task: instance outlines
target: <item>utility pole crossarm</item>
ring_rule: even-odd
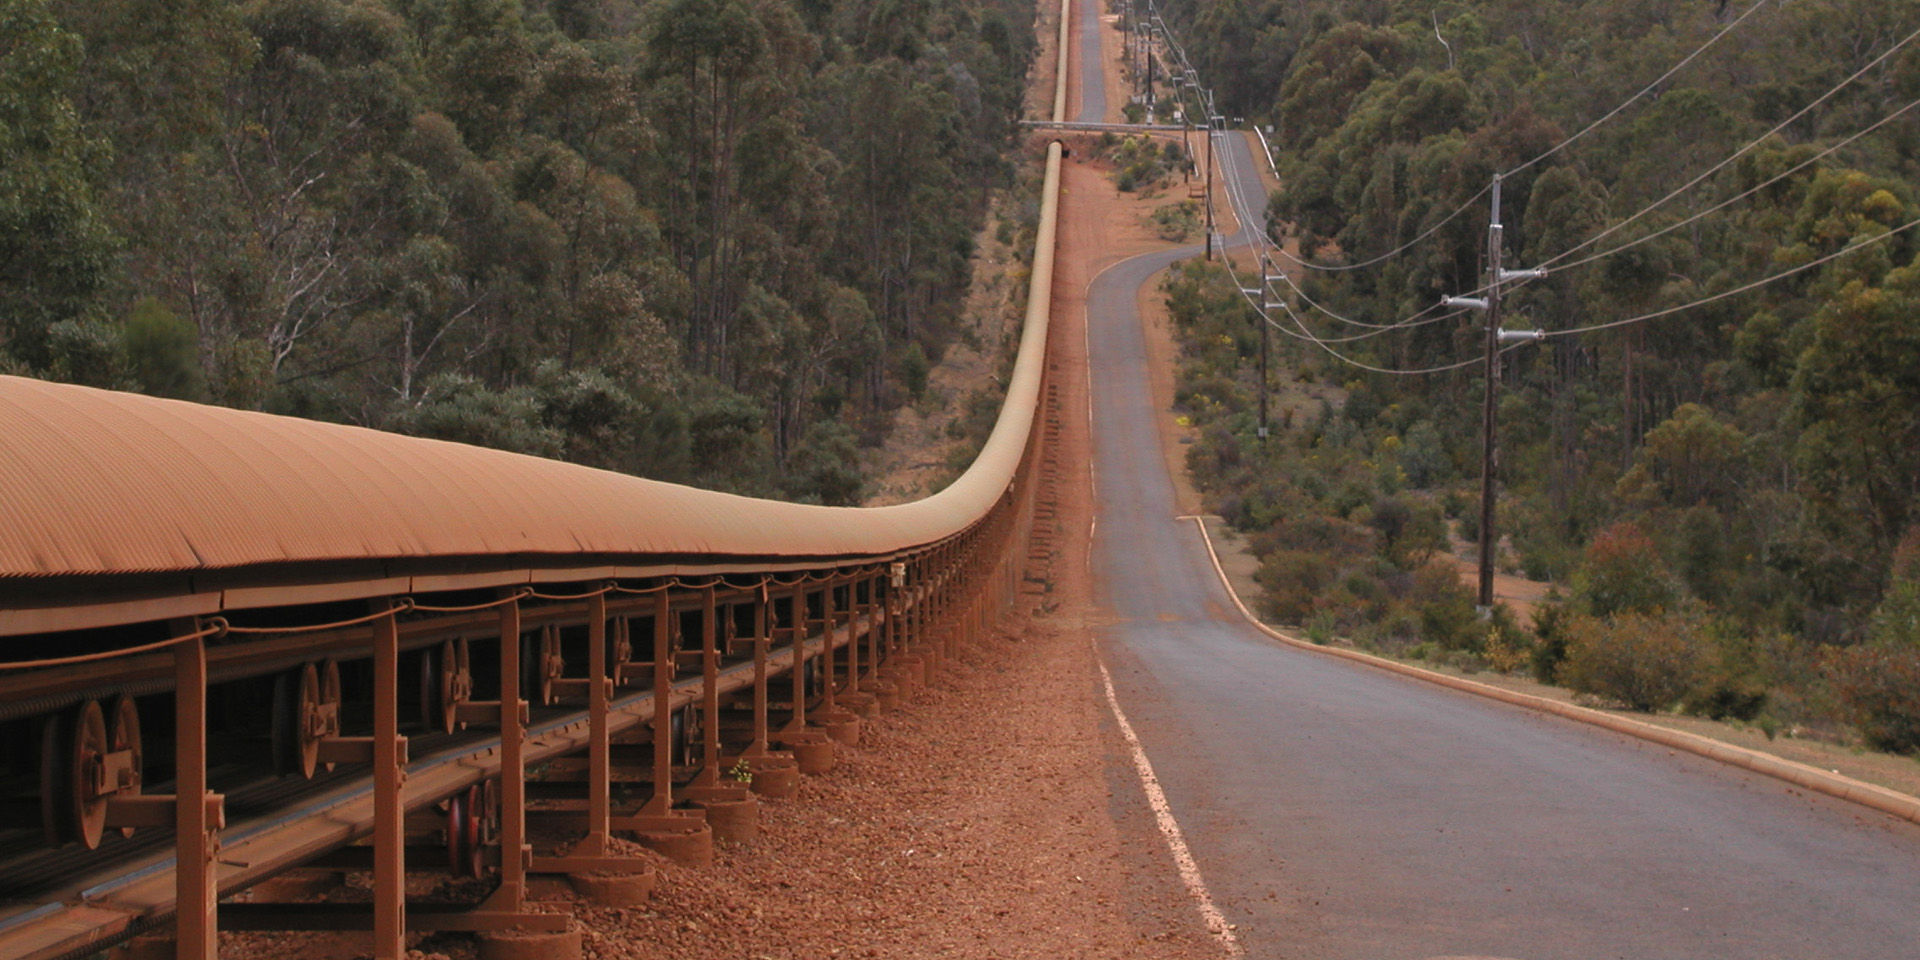
[[[1478,587],[1477,600],[1480,607],[1490,610],[1494,601],[1495,556],[1498,540],[1495,528],[1497,491],[1497,399],[1500,371],[1499,330],[1502,272],[1503,228],[1501,221],[1502,178],[1497,173],[1493,181],[1487,257],[1490,278],[1484,309],[1486,321],[1484,372],[1482,503],[1479,528]]]
[[[1478,310],[1485,314],[1484,345],[1483,455],[1478,568],[1478,607],[1490,612],[1494,599],[1494,579],[1498,534],[1496,528],[1497,478],[1497,400],[1500,380],[1501,344],[1544,341],[1546,333],[1540,330],[1508,330],[1501,328],[1502,283],[1537,279],[1547,276],[1546,268],[1512,269],[1502,268],[1503,226],[1501,219],[1502,175],[1496,174],[1491,187],[1491,209],[1486,256],[1488,279],[1484,297],[1445,296],[1441,305]]]

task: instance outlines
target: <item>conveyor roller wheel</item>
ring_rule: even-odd
[[[104,837],[108,798],[116,792],[119,784],[102,782],[108,772],[106,760],[112,751],[105,714],[97,700],[88,700],[73,710],[51,716],[41,729],[41,805],[43,830],[49,842],[58,845],[78,841],[89,849],[97,848]],[[120,705],[116,704],[116,729],[122,728]],[[137,742],[138,737],[136,717],[132,737]]]

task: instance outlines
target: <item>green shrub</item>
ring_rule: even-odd
[[[1866,645],[1832,653],[1824,666],[1850,722],[1858,731],[1867,745],[1876,749],[1904,753],[1920,753],[1920,648],[1877,645]]]
[[[1484,637],[1480,651],[1487,668],[1502,674],[1509,674],[1522,666],[1530,664],[1533,654],[1532,636],[1519,626],[1511,609],[1504,603],[1496,602],[1487,621],[1481,627]]]
[[[1479,538],[1479,512],[1476,506],[1460,512],[1455,519],[1454,535],[1469,544],[1476,544]]]
[[[1267,616],[1283,623],[1305,623],[1316,607],[1316,601],[1334,582],[1337,570],[1331,561],[1319,554],[1294,550],[1280,550],[1267,555],[1254,579],[1265,589],[1264,604]]]
[[[120,342],[129,371],[144,392],[157,396],[196,400],[205,394],[204,372],[199,362],[197,330],[191,322],[180,317],[156,298],[147,297],[136,303],[121,329]]]
[[[1697,619],[1689,614],[1651,614],[1625,613],[1609,618],[1574,616],[1565,625],[1567,656],[1557,675],[1572,690],[1622,702],[1632,709],[1648,712],[1664,710],[1699,690],[1712,662]]]
[[[902,383],[913,398],[918,399],[926,392],[932,367],[932,363],[919,342],[915,341],[909,344],[905,350],[900,353],[897,365],[897,371]]]
[[[1533,677],[1541,683],[1558,683],[1558,672],[1567,655],[1567,643],[1566,626],[1570,616],[1565,605],[1552,597],[1535,607],[1532,619],[1535,639],[1530,658],[1530,667]]]
[[[1478,652],[1485,638],[1486,629],[1474,609],[1473,597],[1452,567],[1443,563],[1431,563],[1415,571],[1410,597],[1419,615],[1422,638],[1449,650],[1469,650]]]
[[[1685,706],[1686,713],[1717,720],[1734,719],[1752,722],[1766,708],[1769,698],[1769,690],[1752,677],[1717,672],[1689,699]]]
[[[1306,626],[1306,634],[1308,639],[1315,644],[1326,645],[1334,641],[1337,622],[1336,616],[1328,611],[1321,611],[1313,615]]]
[[[1601,531],[1587,548],[1583,563],[1574,576],[1573,592],[1576,605],[1585,613],[1602,618],[1621,613],[1652,614],[1673,608],[1680,598],[1678,587],[1651,538],[1632,522],[1619,522]]]
[[[862,498],[865,480],[860,470],[858,440],[855,430],[838,420],[820,420],[809,426],[788,457],[784,491],[791,500],[835,506],[855,506]]]

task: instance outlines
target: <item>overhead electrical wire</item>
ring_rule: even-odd
[[[1646,235],[1576,260],[1558,264],[1556,269],[1563,271],[1591,263],[1647,242],[1703,219],[1786,179],[1884,126],[1920,105],[1920,100],[1914,100],[1865,128],[1808,157],[1792,167],[1712,206]],[[1563,257],[1579,249],[1575,248],[1557,255]]]
[[[1853,243],[1837,251],[1740,286],[1686,303],[1633,317],[1580,327],[1542,332],[1545,337],[1562,337],[1631,325],[1670,315],[1750,291],[1798,274],[1887,240],[1908,230],[1920,225],[1919,217],[1875,236]]]
[[[1919,37],[1917,29],[1790,117],[1679,188],[1630,217],[1541,264],[1563,270],[1591,263],[1651,240],[1717,212],[1788,177],[1886,125],[1920,104],[1918,99],[1778,174],[1687,218],[1647,235],[1572,262],[1559,262],[1618,231],[1699,184],[1801,118]],[[1371,372],[1394,375],[1423,375],[1461,369],[1481,362],[1482,357],[1421,369],[1387,368],[1361,361],[1335,350],[1333,346],[1459,316],[1463,311],[1428,317],[1441,303],[1394,323],[1376,324],[1344,317],[1314,300],[1282,269],[1277,275],[1304,303],[1341,322],[1368,328],[1371,332],[1333,339],[1315,334],[1286,300],[1277,301],[1299,332],[1272,319],[1265,304],[1268,276],[1262,272],[1259,302],[1250,295],[1230,257],[1224,260],[1237,289],[1266,324],[1295,339],[1308,341],[1346,364]],[[1635,317],[1569,329],[1543,332],[1543,336],[1559,337],[1619,327],[1668,316],[1771,284],[1890,238],[1920,224],[1919,218],[1847,248],[1727,291]],[[1757,11],[1766,1],[1759,0],[1713,37],[1629,100],[1538,156],[1510,170],[1509,174],[1524,170],[1591,132],[1677,72]],[[1320,267],[1285,251],[1260,229],[1251,229],[1250,208],[1238,178],[1227,175],[1227,164],[1223,163],[1221,173],[1237,218],[1259,246],[1305,267]],[[1190,76],[1194,75],[1185,54],[1161,23],[1162,35]],[[1210,119],[1206,127],[1208,137],[1215,136]],[[1425,237],[1445,223],[1445,219],[1425,233]],[[1471,292],[1485,292],[1486,284]],[[1357,263],[1339,269],[1357,269]]]
[[[1919,38],[1920,30],[1916,30],[1780,123],[1742,146],[1691,180],[1621,221],[1542,262],[1539,267],[1561,272],[1589,264],[1640,245],[1696,222],[1783,180],[1892,122],[1920,105],[1920,100],[1912,101],[1784,171],[1708,208],[1651,233],[1573,261],[1561,262],[1567,257],[1592,246],[1692,189],[1758,147]],[[1462,296],[1473,296],[1486,292],[1490,285],[1482,283]],[[1516,289],[1527,284],[1529,280],[1518,282]]]
[[[1411,376],[1427,375],[1457,370],[1483,362],[1480,357],[1425,368],[1411,369],[1384,367],[1354,358],[1335,348],[1334,344],[1373,337],[1396,329],[1458,317],[1464,310],[1422,320],[1417,319],[1435,308],[1429,309],[1397,324],[1367,326],[1376,328],[1372,332],[1342,339],[1323,338],[1315,334],[1285,299],[1277,302],[1300,332],[1289,329],[1272,318],[1263,299],[1267,290],[1264,272],[1259,288],[1247,287],[1231,257],[1222,250],[1223,264],[1240,294],[1267,325],[1291,337],[1309,342],[1344,363],[1363,370],[1386,375]],[[1239,178],[1228,173],[1231,164],[1221,162],[1221,175],[1227,191],[1229,204],[1242,232],[1254,238],[1256,247],[1272,247],[1271,239],[1258,227]],[[1254,300],[1250,289],[1259,289],[1262,300]],[[1282,271],[1280,275],[1292,287],[1293,281]],[[1214,132],[1209,128],[1208,136],[1213,138]],[[1294,290],[1304,296],[1295,285]]]
[[[1757,0],[1737,17],[1654,80],[1579,131],[1567,137],[1535,156],[1504,172],[1501,176],[1511,176],[1527,169],[1556,154],[1614,118],[1632,104],[1644,98],[1712,47],[1766,4],[1769,0]],[[1346,264],[1320,264],[1280,250],[1283,257],[1306,268],[1328,272],[1344,272],[1368,268],[1398,256],[1429,238],[1447,224],[1475,206],[1491,190],[1489,186],[1483,188],[1419,234],[1394,249],[1362,261]]]
[[[1390,323],[1380,324],[1357,320],[1333,312],[1306,293],[1283,269],[1278,275],[1300,300],[1320,312],[1339,321],[1368,329],[1369,332],[1346,337],[1330,338],[1313,334],[1295,317],[1304,334],[1296,334],[1281,326],[1282,331],[1298,338],[1311,340],[1324,347],[1329,344],[1348,343],[1457,317],[1466,311],[1459,310],[1430,317],[1445,304],[1437,302],[1413,315]],[[1257,224],[1256,213],[1239,178],[1228,174],[1229,165],[1224,161],[1220,164],[1222,180],[1227,189],[1229,202],[1244,231],[1254,238],[1257,246],[1276,250],[1273,240]],[[1227,261],[1229,272],[1245,297],[1245,289],[1229,257]],[[1263,302],[1253,306],[1263,317],[1267,317]],[[1267,278],[1263,271],[1260,288],[1265,293]]]
[[[1766,4],[1769,0],[1756,0],[1745,11],[1664,73],[1623,102],[1582,129],[1532,158],[1506,171],[1501,176],[1512,176],[1552,156],[1612,119],[1630,105],[1645,97],[1717,43]]]
[[[1544,262],[1539,266],[1548,267],[1573,254],[1626,227],[1694,187],[1762,144],[1781,131],[1882,63],[1920,36],[1920,29],[1917,29],[1807,105],[1760,136],[1752,140],[1696,177],[1627,218]]]

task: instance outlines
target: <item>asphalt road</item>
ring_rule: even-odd
[[[1920,958],[1920,828],[1664,748],[1275,644],[1233,615],[1190,521],[1180,521],[1159,443],[1135,298],[1139,286],[1188,249],[1125,260],[1094,279],[1088,298],[1097,521],[1094,550],[1096,582],[1115,622],[1102,631],[1102,652],[1213,893],[1252,957],[1387,959],[1449,957],[1597,960],[1601,958]],[[1228,162],[1252,185],[1253,157],[1238,134],[1223,139]]]
[[[1080,70],[1086,81],[1078,85],[1081,97],[1081,107],[1078,120],[1084,122],[1100,122],[1104,120],[1107,106],[1104,84],[1102,78],[1103,61],[1100,17],[1103,0],[1074,0],[1071,15],[1078,17],[1077,34],[1080,45]]]

